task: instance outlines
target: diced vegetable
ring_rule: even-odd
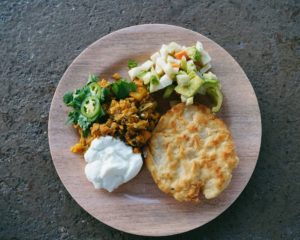
[[[148,71],[143,71],[139,73],[136,77],[136,78],[141,79],[142,79],[142,78],[147,72]]]
[[[200,75],[201,74],[202,74],[206,72],[210,69],[212,68],[210,67],[212,67],[210,63],[209,63],[205,65],[199,70]]]
[[[155,71],[158,75],[162,75],[163,74],[163,70],[157,63],[155,67]]]
[[[207,72],[209,73],[204,73],[203,75],[204,79],[213,79],[218,80],[216,75],[211,72]]]
[[[178,85],[186,85],[188,84],[190,80],[189,76],[185,73],[186,74],[178,74],[176,77],[176,78]]]
[[[156,85],[151,84],[151,81],[150,84],[150,92],[154,92],[164,88],[172,84],[174,82],[167,76],[169,75],[164,74],[166,75],[164,75],[160,78],[159,83],[160,84]]]
[[[186,105],[192,105],[193,103],[194,97],[190,97],[186,99]]]
[[[216,88],[221,89],[221,86],[218,80],[210,79],[205,79],[205,80],[202,86],[204,89],[212,88]]]
[[[168,56],[167,58],[167,62],[172,64],[175,63],[179,65],[180,65],[181,61],[172,57],[173,56]]]
[[[209,64],[207,63],[211,62],[211,58],[209,54],[204,50],[200,53],[202,54],[201,59],[201,64],[204,65]]]
[[[159,57],[156,62],[156,65],[160,67],[160,68],[164,70],[164,68],[165,68],[167,63],[165,61],[162,57]]]
[[[163,98],[169,98],[172,94],[174,90],[175,86],[173,85],[169,85],[165,90],[164,95],[163,93]]]
[[[182,59],[183,57],[187,57],[188,55],[186,50],[182,50],[182,51],[175,53],[175,57],[178,59]]]
[[[166,61],[168,54],[168,50],[167,46],[163,44],[159,52],[160,52],[161,58],[165,61]]]
[[[96,82],[92,82],[94,83],[89,84],[89,88],[92,95],[97,96],[99,99],[101,95],[101,88]]]
[[[188,62],[187,60],[187,71],[186,69],[187,73],[188,73],[192,71],[196,71],[197,69],[195,64],[194,64],[193,60],[189,60]]]
[[[156,75],[152,75],[150,78],[150,84],[154,85],[158,85],[160,81],[159,80],[157,76]]]
[[[181,59],[181,61],[180,66],[182,70],[187,71],[187,63],[186,58],[184,55]]]
[[[85,116],[86,118],[90,120],[94,120],[99,114],[101,110],[101,107],[99,99],[95,96],[89,96],[82,102],[81,107],[81,114]]]
[[[142,64],[141,67],[144,71],[146,71],[150,69],[153,65],[154,63],[150,60],[148,60]]]
[[[170,79],[174,78],[176,74],[179,70],[179,68],[173,68],[171,64],[169,63],[167,63],[163,68],[164,72],[168,75]]]
[[[158,57],[159,58],[160,57],[160,53],[158,52],[154,53],[150,58],[155,64]]]
[[[132,81],[135,77],[137,77],[137,75],[144,71],[144,67],[143,69],[140,65],[139,67],[135,67],[129,70],[128,73]]]
[[[158,52],[156,52],[149,58],[152,60],[145,61],[142,65],[134,67],[128,72],[131,79],[138,78],[142,80],[145,85],[148,85],[149,92],[154,92],[166,87],[163,97],[166,98],[170,96],[174,90],[180,95],[181,101],[189,105],[194,103],[194,95],[197,93],[210,95],[215,103],[214,111],[218,110],[220,104],[222,95],[220,91],[221,87],[220,83],[214,73],[208,72],[211,68],[211,58],[207,52],[205,51],[201,42],[197,41],[195,45],[190,47],[181,46],[173,41],[167,45],[163,44]],[[68,102],[68,98],[72,99],[70,96],[66,96],[66,102]]]
[[[181,51],[182,47],[178,44],[174,42],[172,42],[167,46],[168,50],[168,53],[173,54],[175,52]]]
[[[179,85],[175,87],[175,91],[180,94],[183,95],[188,98],[194,96],[201,86],[203,84],[204,80],[199,77],[195,72],[191,72],[189,75],[190,79],[189,83],[186,85]]]
[[[201,60],[201,55],[199,51],[197,50],[195,46],[187,48],[187,53],[188,55],[193,61],[198,62]]]
[[[213,112],[218,112],[220,110],[223,100],[223,96],[220,90],[221,89],[215,88],[209,88],[206,90],[208,95],[212,98],[215,104],[212,109]]]
[[[150,84],[150,79],[152,75],[151,72],[146,72],[146,74],[145,74],[141,77],[141,81],[142,79],[144,83],[146,86],[149,82]]]
[[[181,102],[186,103],[187,99],[188,98],[183,95],[179,96],[181,97]]]
[[[196,44],[196,49],[200,52],[204,51],[203,50],[203,44],[201,42],[197,41]]]

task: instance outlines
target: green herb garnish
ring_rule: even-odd
[[[128,60],[128,68],[130,69],[138,66],[138,63],[134,60]]]
[[[91,83],[99,81],[98,80],[98,78],[93,74],[89,74],[88,79],[87,85]]]
[[[150,83],[153,85],[158,85],[159,83],[158,77],[156,75],[152,75],[150,79]]]
[[[123,99],[129,96],[129,93],[132,92],[136,91],[136,84],[132,82],[128,82],[128,81],[124,79],[120,79],[120,80],[111,84],[111,87],[112,91],[118,100],[119,99]]]

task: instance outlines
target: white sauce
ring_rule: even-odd
[[[106,136],[93,140],[90,147],[84,155],[85,160],[87,164],[85,168],[85,173],[88,180],[93,183],[94,187],[97,189],[103,188],[110,192],[111,192],[122,184],[127,182],[136,176],[140,170],[142,166],[143,162],[141,154],[133,153],[132,148],[128,146],[123,142],[110,136]]]

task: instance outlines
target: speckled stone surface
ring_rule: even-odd
[[[256,169],[247,187],[235,203],[223,214],[205,226],[184,234],[169,237],[165,239],[300,239],[300,66],[300,1],[295,1],[227,1],[191,1],[187,0],[169,1],[56,1],[29,0],[25,1],[1,0],[0,5],[0,130],[0,239],[147,239],[142,237],[130,235],[113,229],[96,220],[79,207],[65,190],[56,173],[50,156],[47,135],[47,125],[49,108],[56,86],[67,67],[80,52],[94,41],[111,32],[127,26],[145,23],[166,23],[186,27],[204,34],[224,47],[242,66],[249,78],[256,92],[261,110],[263,133],[261,151]]]

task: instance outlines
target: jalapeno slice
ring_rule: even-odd
[[[89,96],[85,98],[81,105],[81,113],[90,120],[91,119],[95,119],[100,113],[102,109],[101,108],[100,102],[98,98],[95,96]]]
[[[95,82],[94,82],[90,84],[89,85],[90,91],[92,95],[97,96],[99,99],[101,96],[102,90],[100,86]]]

